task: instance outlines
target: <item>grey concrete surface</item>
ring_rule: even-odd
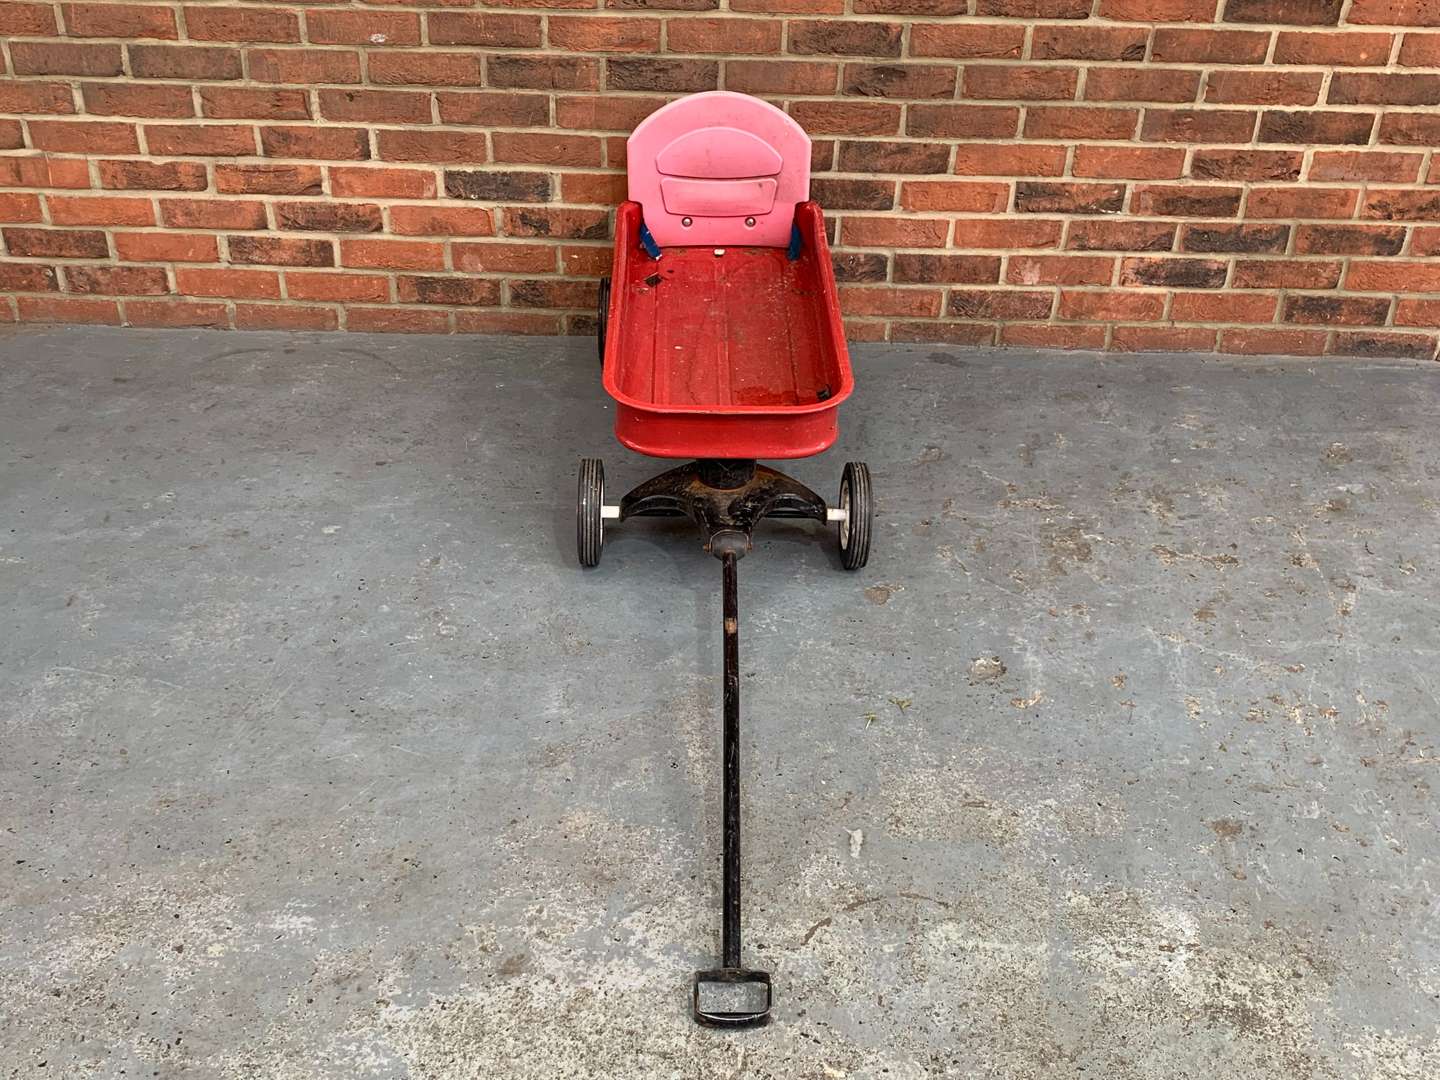
[[[572,493],[577,456],[603,454],[612,488],[635,483],[661,466],[618,449],[588,341],[119,331],[69,328],[0,333],[0,1076],[89,1077],[648,1077],[1317,1080],[1440,1077],[1437,783],[1440,778],[1440,368],[1404,363],[1021,354],[920,347],[863,347],[839,447],[792,470],[828,494],[848,457],[871,462],[880,504],[870,568],[843,574],[828,535],[797,523],[774,523],[741,566],[748,958],[776,975],[777,1023],[744,1035],[697,1030],[685,1011],[690,970],[713,963],[717,935],[719,567],[677,523],[637,523],[612,531],[598,571],[575,566]]]

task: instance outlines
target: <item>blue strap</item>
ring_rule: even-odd
[[[642,246],[650,257],[658,260],[661,256],[661,251],[647,227],[642,220],[639,229],[639,239]]]
[[[789,244],[787,248],[787,260],[794,261],[798,259],[800,255],[802,247],[802,239],[800,231],[797,224],[792,223],[792,227]]]

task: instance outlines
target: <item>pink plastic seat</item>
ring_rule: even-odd
[[[711,246],[722,245],[780,247],[788,246],[797,205],[809,199],[810,137],[782,110],[756,98],[726,90],[694,94],[673,102],[647,117],[630,136],[627,146],[629,198],[643,207],[644,223],[659,246]]]

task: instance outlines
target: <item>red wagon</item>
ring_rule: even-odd
[[[602,281],[598,332],[605,390],[616,400],[616,438],[643,455],[693,460],[640,484],[614,505],[605,503],[603,464],[596,458],[581,461],[576,539],[582,565],[598,565],[607,523],[643,516],[688,516],[700,527],[707,549],[723,562],[724,653],[722,967],[696,973],[691,1003],[696,1020],[717,1026],[745,1026],[768,1021],[771,1001],[770,976],[741,966],[738,725],[739,709],[737,562],[751,547],[751,531],[766,517],[807,518],[836,525],[841,565],[856,570],[868,560],[872,522],[870,474],[860,461],[845,464],[835,507],[801,483],[757,461],[814,456],[836,441],[838,408],[854,386],[821,208],[809,198],[810,139],[787,114],[759,99],[724,91],[691,95],[660,109],[640,124],[627,142],[629,199],[618,208],[612,276]],[[725,989],[742,994],[739,1003],[708,1000]]]

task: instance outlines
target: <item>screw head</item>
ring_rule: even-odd
[[[752,216],[745,219],[745,225],[748,227],[754,227],[756,223],[756,219]]]
[[[692,226],[693,222],[692,218],[688,216],[683,217],[681,222],[682,226],[687,228]]]

